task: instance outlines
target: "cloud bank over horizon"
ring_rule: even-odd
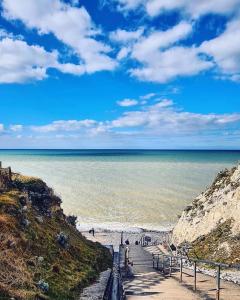
[[[56,145],[60,142],[67,142],[70,148],[76,148],[90,145],[94,148],[107,148],[112,145],[117,148],[124,148],[126,141],[129,143],[129,139],[132,139],[131,147],[144,147],[144,142],[148,140],[148,148],[170,148],[174,139],[181,142],[177,148],[211,148],[218,142],[224,141],[226,147],[232,148],[231,143],[228,143],[229,136],[240,137],[240,113],[228,114],[213,114],[193,113],[185,111],[175,105],[173,101],[169,99],[163,99],[159,100],[156,96],[151,96],[151,101],[146,104],[141,104],[140,99],[149,98],[151,94],[140,96],[138,100],[123,99],[122,102],[129,101],[129,105],[122,105],[126,108],[133,106],[138,106],[132,111],[125,110],[117,119],[99,121],[91,119],[73,120],[57,120],[40,126],[36,125],[25,126],[21,124],[12,124],[8,127],[0,123],[0,138],[9,142],[14,142],[15,138],[19,141],[24,141],[25,147],[38,148],[43,140],[51,140]],[[192,139],[196,140],[195,145],[188,146]],[[203,146],[208,141],[208,147]],[[130,101],[136,101],[130,105]]]

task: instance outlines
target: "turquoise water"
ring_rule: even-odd
[[[0,150],[0,159],[6,167],[10,165],[17,172],[40,177],[53,187],[56,193],[62,197],[64,210],[67,214],[72,213],[78,216],[81,229],[86,229],[90,227],[114,229],[129,229],[135,227],[151,229],[161,229],[176,222],[177,216],[188,203],[211,183],[214,177],[221,169],[232,166],[240,160],[240,151],[199,151],[115,150]]]

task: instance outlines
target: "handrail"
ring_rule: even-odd
[[[142,234],[138,242],[139,242],[140,245],[143,246],[145,245],[145,234],[146,233]]]
[[[181,259],[188,260],[190,263],[191,261],[194,262],[203,263],[215,266],[220,266],[226,268],[233,268],[240,269],[240,264],[227,264],[219,262],[216,262],[208,260],[198,259],[193,259],[195,258],[190,259],[186,256],[171,255],[167,254],[153,253],[154,256],[158,256],[157,255],[161,256],[172,257],[177,259]]]
[[[218,262],[214,262],[209,260],[199,259],[189,259],[188,257],[184,256],[177,256],[165,254],[154,253],[152,254],[153,262],[153,268],[156,268],[157,270],[161,270],[164,275],[166,275],[166,270],[168,270],[168,275],[171,276],[173,270],[179,270],[180,272],[180,282],[182,282],[183,266],[183,261],[186,260],[193,264],[194,290],[195,292],[197,289],[197,265],[198,263],[211,265],[216,267],[217,274],[216,275],[216,300],[220,300],[220,292],[221,272],[221,268],[233,268],[240,269],[240,264],[227,264]],[[177,266],[173,265],[174,260],[176,261],[177,259]],[[180,260],[180,265],[178,269],[178,264]],[[168,266],[167,263],[165,259],[167,259],[168,262]],[[155,264],[155,259],[156,261],[156,267]],[[160,262],[160,257],[162,258]],[[160,265],[161,263],[161,267],[160,269]]]
[[[119,258],[120,260],[119,252],[113,252],[113,264],[111,272],[106,286],[104,294],[102,299],[105,300],[123,300],[123,289],[121,272],[120,267]]]

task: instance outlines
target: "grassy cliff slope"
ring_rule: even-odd
[[[10,297],[17,299],[75,299],[83,287],[88,285],[95,280],[100,272],[111,266],[111,256],[108,250],[99,244],[88,241],[77,231],[72,221],[65,216],[60,206],[61,201],[43,181],[37,178],[28,177],[14,174],[12,180],[11,188],[0,193],[0,299],[10,299]]]

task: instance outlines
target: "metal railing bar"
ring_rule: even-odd
[[[177,256],[164,254],[154,253],[151,255],[156,256],[171,257],[177,259],[179,259],[186,260],[193,263],[195,263],[193,262],[206,264],[214,266],[219,266],[223,268],[233,268],[240,269],[240,264],[227,264],[218,262],[214,262],[209,260],[197,259],[190,259],[184,256]]]
[[[156,269],[161,271],[164,275],[168,273],[169,276],[171,276],[173,272],[180,271],[180,282],[183,282],[183,274],[190,276],[194,278],[193,289],[196,293],[197,289],[197,272],[202,272],[199,270],[197,270],[197,264],[207,264],[216,267],[216,300],[220,300],[221,280],[221,268],[233,268],[240,269],[240,264],[228,264],[201,259],[191,259],[187,257],[183,256],[178,256],[156,253],[152,253],[153,264],[153,268],[155,268],[155,261],[156,263]],[[184,267],[184,261],[187,261],[193,264],[193,274],[190,274],[182,270],[188,267]],[[159,261],[161,257],[161,262]],[[159,266],[161,263],[161,267]]]

